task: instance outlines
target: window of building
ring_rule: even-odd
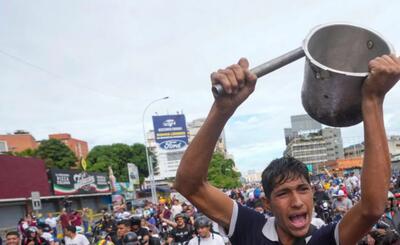
[[[8,150],[7,142],[5,141],[0,141],[0,153],[3,152],[7,152]]]

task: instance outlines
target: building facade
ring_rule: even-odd
[[[287,146],[284,152],[284,155],[292,156],[308,165],[309,169],[317,170],[317,164],[327,162],[327,161],[339,159],[344,157],[344,151],[340,128],[322,128],[322,125],[307,115],[297,115],[291,117],[291,128],[285,128],[284,131],[286,144]]]
[[[201,127],[204,123],[205,122],[205,118],[199,118],[201,119],[196,119],[188,123],[187,126],[189,137],[189,144],[197,134]],[[225,134],[223,130],[221,134],[219,137],[214,150],[216,152],[222,153],[225,157],[229,158],[227,155],[227,149],[226,145]]]
[[[27,133],[20,134],[18,133],[19,134],[14,134],[0,135],[0,153],[3,152],[21,152],[28,149],[35,149],[39,146],[38,145],[35,139],[31,134]]]
[[[246,174],[245,173],[244,177],[247,183],[260,183],[262,178],[261,178],[262,176],[262,172],[261,172],[254,170],[248,170]]]
[[[394,136],[391,136],[388,140],[389,151],[391,155],[392,156],[396,156],[400,154],[400,136],[398,135]]]
[[[363,142],[361,143],[350,145],[344,148],[344,155],[345,159],[349,159],[353,158],[362,157],[364,156],[365,147]]]
[[[345,158],[363,157],[364,155],[365,147],[364,142],[356,144],[355,144],[348,146],[344,148],[344,152]],[[396,156],[400,154],[400,136],[396,135],[395,135],[388,137],[388,142],[389,152],[391,156],[391,157]]]
[[[63,134],[53,134],[49,135],[49,139],[56,139],[61,141],[70,148],[78,159],[85,158],[87,157],[89,151],[88,147],[88,143],[85,141],[77,139],[71,137],[71,135],[66,133],[61,133]]]

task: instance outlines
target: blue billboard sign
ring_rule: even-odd
[[[152,117],[153,121],[154,128],[155,138],[156,143],[159,144],[159,147],[164,150],[179,150],[185,148],[188,144],[188,138],[186,124],[185,116],[181,114],[179,115],[172,115],[154,116]]]

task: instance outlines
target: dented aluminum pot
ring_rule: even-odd
[[[355,25],[335,23],[319,26],[313,29],[306,38],[303,43],[303,49],[306,57],[303,83],[301,95],[303,107],[310,116],[321,123],[334,127],[345,127],[357,124],[362,121],[361,104],[361,87],[368,74],[368,62],[378,56],[394,53],[393,47],[381,36],[375,32]]]

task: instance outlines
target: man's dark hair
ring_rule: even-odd
[[[125,227],[130,227],[131,225],[131,220],[120,220],[117,224],[117,226],[122,225],[127,226]]]
[[[19,237],[19,233],[16,231],[10,231],[6,233],[6,237],[11,236],[15,236]]]
[[[305,164],[298,160],[292,157],[288,156],[284,156],[284,157],[273,160],[265,169],[262,174],[262,184],[265,194],[267,198],[271,198],[271,194],[273,190],[276,186],[284,183],[289,180],[293,180],[299,178],[304,177],[307,182],[310,183],[309,175],[308,170]]]
[[[71,233],[76,233],[76,227],[71,225],[68,225],[68,227],[67,225],[65,229],[68,231],[73,232]]]
[[[133,226],[138,225],[136,226],[140,226],[141,222],[141,220],[137,218],[132,218],[131,221],[130,225]]]

